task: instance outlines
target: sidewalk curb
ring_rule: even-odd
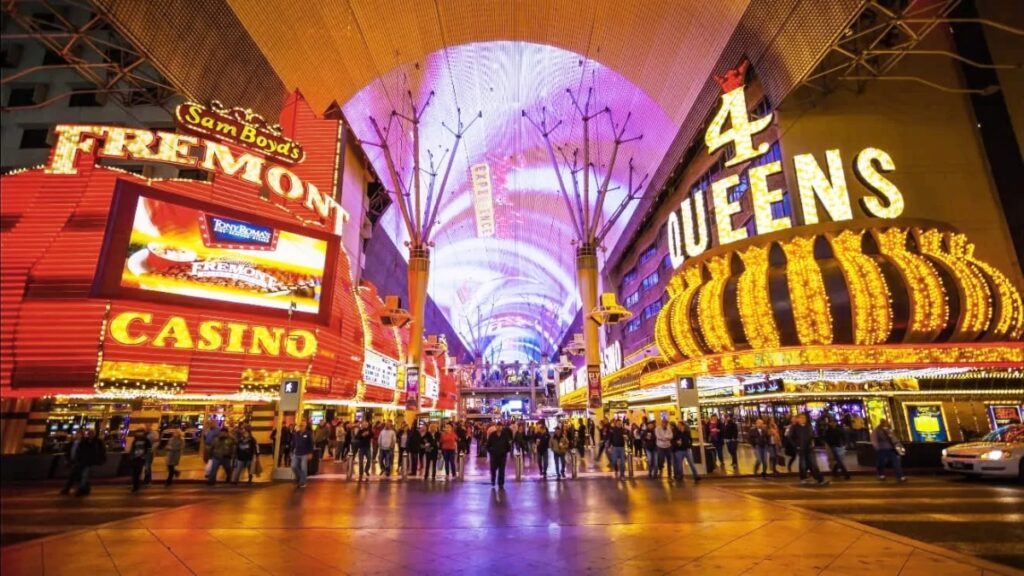
[[[855,529],[942,557],[976,567],[983,570],[986,574],[990,572],[1006,576],[1024,576],[1024,571],[978,557],[944,548],[885,530],[867,525],[847,518],[789,504],[782,503],[752,495],[741,491],[716,486],[715,488],[762,504],[774,506],[788,510],[805,514],[821,519],[837,523]]]

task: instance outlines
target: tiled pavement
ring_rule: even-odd
[[[501,492],[480,481],[352,483],[321,478],[302,491],[283,484],[235,492],[213,491],[217,496],[187,505],[1,549],[0,572],[6,575],[33,574],[256,574],[650,574],[889,574],[938,576],[948,574],[1016,574],[1012,570],[848,521],[763,500],[729,489],[728,481],[677,486],[646,480],[624,482],[595,478],[561,482],[511,482]],[[790,486],[795,498],[813,498],[821,489]]]

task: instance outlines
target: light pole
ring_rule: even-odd
[[[627,114],[621,126],[614,121],[612,111],[607,107],[591,112],[593,90],[591,86],[583,105],[571,90],[567,91],[582,121],[582,164],[580,158],[581,148],[574,149],[571,159],[562,151],[563,167],[568,170],[573,188],[573,199],[571,199],[550,136],[562,122],[549,126],[545,108],[538,122],[523,110],[522,114],[537,130],[543,138],[558,183],[562,198],[571,218],[575,235],[577,280],[582,304],[584,342],[588,389],[588,407],[596,413],[598,419],[603,417],[601,386],[598,322],[590,314],[598,309],[598,271],[597,252],[610,230],[632,200],[637,198],[647,179],[646,174],[635,187],[633,161],[629,160],[628,185],[625,197],[607,219],[603,218],[603,211],[620,145],[641,139],[642,135],[626,138],[625,133],[631,114]],[[614,138],[608,163],[601,167],[605,170],[603,178],[598,179],[598,165],[592,160],[591,137],[591,122],[606,115]],[[591,200],[591,176],[596,184],[593,206]],[[582,186],[579,175],[582,171]]]
[[[405,421],[412,426],[419,408],[423,380],[422,359],[425,303],[429,276],[431,239],[439,208],[445,194],[449,177],[459,144],[468,129],[482,116],[482,111],[467,124],[463,123],[459,108],[454,130],[442,122],[442,126],[454,137],[453,146],[443,154],[435,166],[433,154],[428,151],[429,169],[422,168],[420,149],[420,125],[434,95],[432,91],[422,106],[417,108],[410,90],[408,96],[411,114],[407,115],[393,110],[383,130],[375,118],[369,118],[379,141],[375,142],[362,141],[364,145],[380,148],[384,156],[391,182],[389,190],[398,207],[409,238],[406,244],[409,250],[408,275],[407,280],[411,320],[410,341],[406,363],[405,387],[407,395]],[[412,129],[412,188],[399,174],[393,154],[392,144],[389,140],[395,125],[399,126],[398,134],[401,138],[403,122]],[[424,173],[430,178],[425,190],[421,178]],[[442,174],[438,169],[445,159],[444,155],[449,155]]]

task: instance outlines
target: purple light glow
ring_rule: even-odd
[[[537,116],[544,106],[550,119],[563,121],[552,137],[556,145],[568,144],[568,153],[582,142],[582,125],[566,91],[595,87],[591,110],[609,107],[617,123],[632,113],[627,137],[643,133],[643,139],[621,147],[610,187],[618,187],[605,201],[603,215],[609,217],[624,196],[630,155],[640,177],[655,170],[678,128],[651,98],[619,74],[578,54],[550,46],[519,42],[491,42],[461,45],[431,54],[420,65],[402,64],[364,88],[342,107],[358,139],[376,142],[370,116],[385,126],[393,110],[409,114],[408,91],[420,107],[432,90],[436,93],[420,127],[422,164],[428,166],[427,150],[433,151],[435,163],[454,140],[441,123],[453,126],[460,108],[465,122],[482,110],[483,118],[469,131],[456,157],[434,231],[429,293],[470,349],[480,349],[487,361],[536,360],[541,353],[552,353],[580,307],[576,284],[572,225],[541,137],[522,115],[522,110]],[[493,237],[478,239],[468,167],[481,163],[490,165],[496,230]],[[395,124],[389,138],[403,183],[412,181],[412,130]],[[609,159],[613,137],[609,121],[604,116],[592,125],[591,144],[598,165]],[[409,239],[396,206],[392,206],[379,223],[399,247]],[[371,161],[389,189],[394,190],[381,150],[367,146]],[[634,201],[604,242],[609,248],[616,242],[635,205]],[[591,181],[591,206],[598,184]],[[424,192],[429,177],[423,176]]]

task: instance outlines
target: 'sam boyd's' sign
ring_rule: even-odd
[[[175,114],[179,128],[205,136],[209,136],[234,143],[244,147],[257,149],[275,160],[291,164],[302,162],[306,154],[299,144],[284,136],[279,125],[269,123],[258,114],[238,107],[228,108],[214,99],[208,107],[192,102],[183,103],[176,108]]]
[[[782,163],[778,160],[748,166],[739,172],[721,177],[711,183],[710,190],[696,190],[682,201],[678,209],[670,214],[666,227],[671,262],[676,269],[688,258],[695,257],[710,248],[713,229],[720,245],[742,240],[751,235],[746,226],[735,227],[734,216],[742,211],[743,195],[737,197],[734,192],[745,180],[753,215],[754,235],[786,229],[794,226],[815,224],[824,218],[834,221],[852,220],[853,216],[843,157],[839,149],[825,150],[823,167],[813,153],[796,154],[792,159],[796,175],[796,197],[803,221],[796,221],[796,215],[782,214],[772,207],[784,203],[785,189],[769,186],[769,177],[783,173]],[[720,106],[705,132],[705,143],[710,154],[731,144],[734,154],[723,165],[728,168],[750,162],[766,154],[771,149],[767,142],[754,147],[753,136],[769,128],[774,114],[752,119],[748,112],[744,83],[748,62],[744,61],[739,67],[716,79],[723,89]],[[862,210],[871,217],[896,219],[904,211],[904,199],[898,188],[883,175],[896,169],[890,154],[878,148],[866,147],[853,156],[853,172],[867,192],[858,199]],[[819,205],[823,208],[824,214],[819,213]]]

